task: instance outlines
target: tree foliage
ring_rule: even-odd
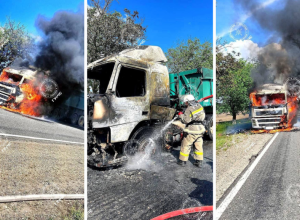
[[[0,26],[0,70],[8,66],[17,58],[28,59],[30,60],[31,58],[30,54],[33,50],[34,46],[34,41],[32,37],[26,32],[25,27],[25,26],[12,20],[8,17],[6,22],[4,26]]]
[[[236,117],[238,113],[247,111],[250,103],[249,96],[250,89],[252,88],[253,82],[250,74],[251,70],[254,66],[254,64],[248,62],[241,59],[235,61],[237,66],[240,68],[236,69],[230,69],[224,74],[218,76],[218,82],[216,92],[217,90],[217,109],[218,113],[225,113],[229,112],[233,117],[233,123],[235,123]]]
[[[227,42],[221,42],[221,39],[217,39],[216,54],[216,65],[217,85],[218,83],[219,76],[220,77],[225,75],[229,73],[228,72],[237,70],[241,68],[242,68],[242,63],[238,62],[238,60],[240,57],[240,53],[236,53],[233,49],[232,53],[227,53],[226,51],[228,48],[228,44],[225,43]]]
[[[251,70],[256,66],[256,62],[248,62],[240,58],[240,53],[236,52],[230,48],[228,48],[229,44],[220,40],[222,39],[217,39],[216,56],[216,81],[217,113],[230,113],[233,117],[233,124],[236,120],[236,115],[239,113],[243,113],[247,111],[250,103],[249,96],[250,91],[253,86],[253,82],[251,76]],[[230,49],[231,53],[226,50]]]
[[[128,9],[124,9],[125,19],[121,13],[116,11],[112,12],[110,10],[111,3],[115,0],[89,0],[91,7],[88,8],[87,15],[87,22],[88,36],[87,34],[88,63],[92,62],[107,56],[118,53],[126,49],[136,47],[145,41],[146,37],[145,38],[146,27],[143,26],[143,20],[139,18],[139,14],[136,10],[132,13]],[[96,93],[99,86],[99,82],[88,78],[88,92]]]
[[[178,43],[177,47],[168,49],[168,51],[166,55],[168,60],[167,65],[171,72],[180,72],[191,69],[202,67],[213,69],[213,55],[212,46],[210,42],[201,43],[197,37],[193,39],[189,39],[186,41],[182,41]]]
[[[88,48],[88,63],[89,63],[112,54],[120,52],[125,49],[135,47],[137,46],[146,39],[145,35],[146,29],[143,25],[143,20],[139,18],[139,13],[136,11],[132,12],[127,9],[124,10],[125,18],[120,14],[122,13],[116,11],[112,12],[110,10],[111,3],[115,0],[90,0],[91,7],[88,10],[87,16],[88,16],[87,22],[88,34],[87,38]]]

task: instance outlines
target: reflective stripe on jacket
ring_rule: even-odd
[[[197,105],[192,106],[188,106],[184,113],[185,114],[183,114],[179,116],[182,122],[182,123],[187,124],[187,125],[186,129],[183,130],[186,132],[192,134],[203,134],[205,131],[205,127],[201,124],[200,123],[201,122],[205,119],[205,113],[203,108],[198,102]],[[198,123],[200,124],[191,124],[194,122],[200,122]]]

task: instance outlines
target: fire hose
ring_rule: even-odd
[[[208,99],[213,98],[213,95],[212,95],[202,98],[196,102],[201,102]]]
[[[175,211],[170,212],[159,216],[152,219],[150,220],[163,220],[171,218],[182,215],[194,213],[201,212],[212,212],[213,210],[213,206],[202,206],[204,207],[199,207],[183,209]]]
[[[213,98],[213,95],[212,95],[202,98],[196,102],[201,102],[208,99]],[[176,120],[179,116],[180,115],[184,113],[180,112],[179,111],[178,115],[176,115],[174,119]]]

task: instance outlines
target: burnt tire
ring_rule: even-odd
[[[147,135],[145,135],[140,138],[140,145],[138,151],[139,152],[140,152],[143,154],[148,154],[152,156],[157,156],[161,154],[162,150],[162,137],[155,137]]]
[[[161,151],[161,138],[156,136],[158,136],[158,131],[160,130],[153,128],[155,127],[142,127],[136,131],[129,141],[124,144],[123,148],[123,152],[126,156],[131,157],[132,157],[138,152],[146,152],[148,149],[149,143],[152,142],[151,144],[155,144],[157,146],[156,147],[151,154],[156,155],[160,153]]]

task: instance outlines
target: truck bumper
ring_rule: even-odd
[[[251,120],[252,124],[252,128],[257,129],[262,129],[271,130],[276,129],[282,127],[282,121],[281,117],[274,117],[270,118],[252,118]]]

